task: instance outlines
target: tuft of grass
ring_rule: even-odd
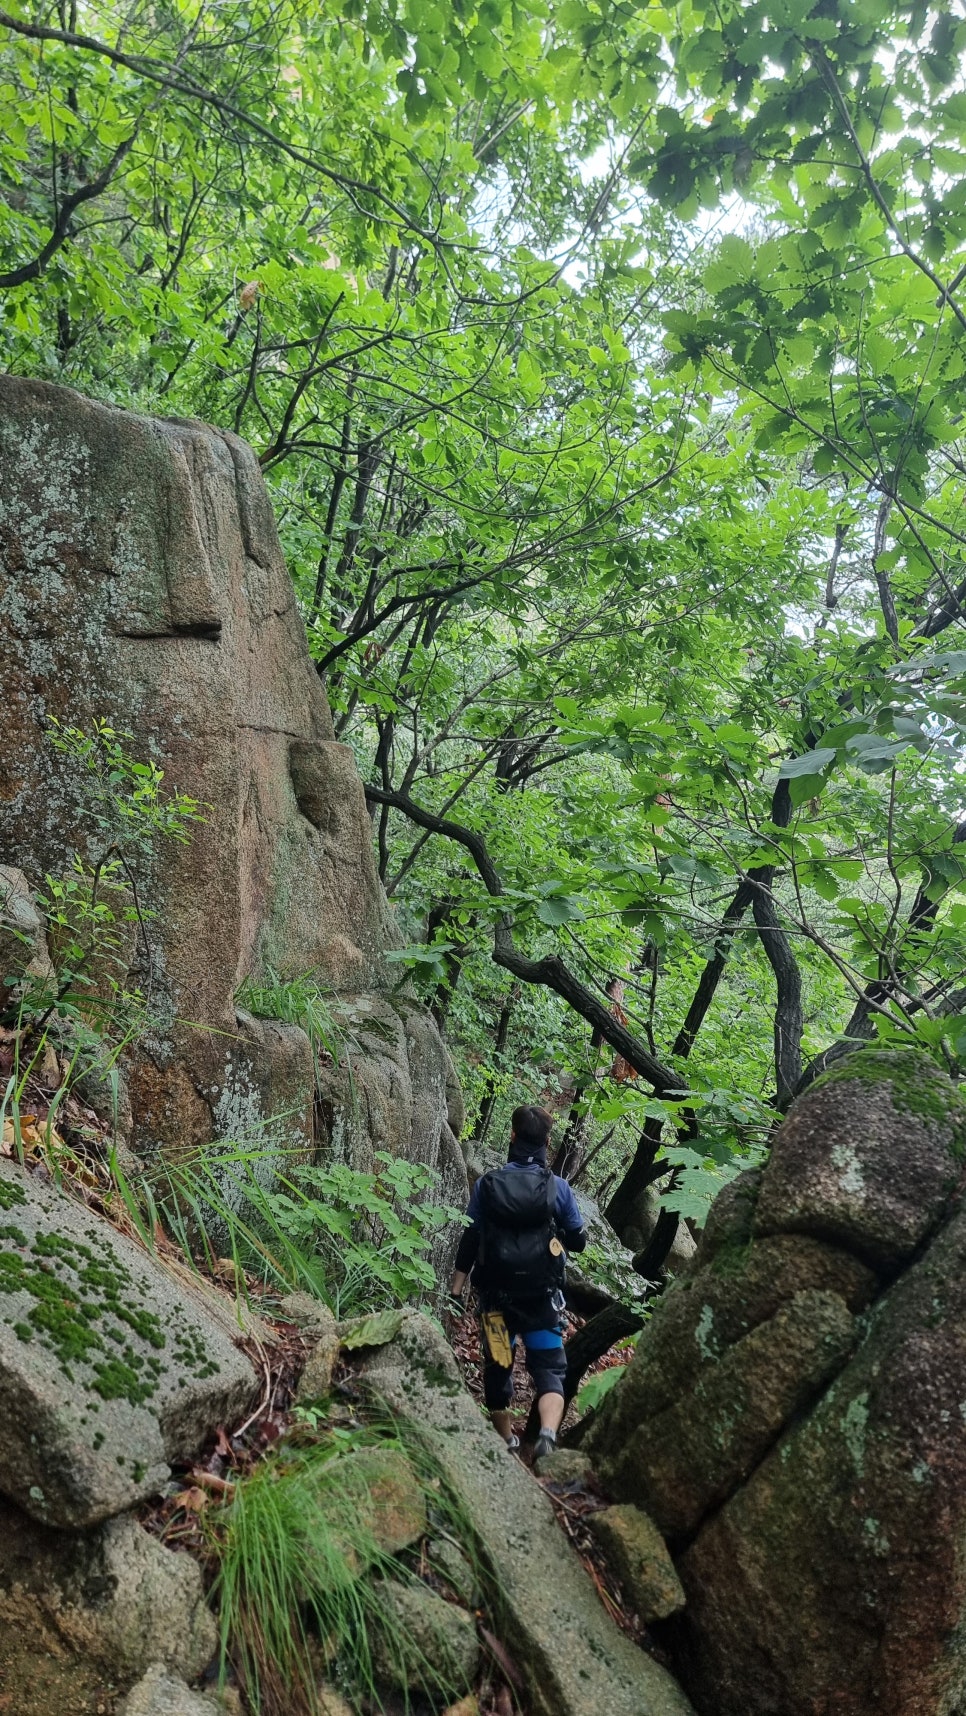
[[[311,971],[284,980],[270,970],[265,981],[246,980],[236,992],[235,1000],[239,1006],[257,1017],[277,1020],[299,1026],[309,1036],[317,1071],[320,1054],[325,1054],[337,1067],[344,1051],[344,1034],[334,1015],[330,992]]]
[[[372,1172],[351,1169],[344,1164],[304,1164],[298,1151],[220,1141],[179,1163],[161,1163],[130,1184],[116,1159],[111,1163],[118,1195],[145,1243],[150,1245],[155,1226],[162,1225],[192,1265],[200,1261],[210,1269],[220,1258],[231,1257],[239,1282],[249,1273],[284,1292],[299,1288],[326,1302],[338,1317],[425,1299],[436,1288],[436,1276],[428,1257],[441,1226],[464,1220],[460,1210],[432,1201],[440,1180],[434,1171],[378,1151]]]
[[[450,1664],[415,1655],[411,1635],[405,1634],[385,1593],[384,1581],[413,1582],[413,1573],[399,1558],[383,1551],[373,1535],[371,1504],[350,1479],[344,1456],[363,1444],[402,1447],[393,1431],[333,1431],[306,1447],[282,1445],[235,1485],[227,1500],[204,1510],[204,1529],[215,1573],[211,1595],[219,1612],[222,1679],[231,1665],[256,1716],[317,1716],[319,1680],[335,1681],[355,1701],[363,1699],[370,1710],[384,1710],[372,1649],[399,1670],[398,1680],[417,1679],[415,1688],[449,1704],[468,1690]],[[434,1506],[445,1510],[444,1494],[431,1477]]]

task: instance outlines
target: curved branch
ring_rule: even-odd
[[[550,988],[591,1024],[659,1093],[683,1093],[686,1087],[677,1073],[660,1063],[637,1038],[619,1024],[606,1006],[578,980],[556,954],[534,960],[520,953],[514,945],[511,916],[505,913],[494,923],[492,959],[525,983]],[[365,784],[366,801],[394,808],[422,828],[456,841],[468,851],[489,894],[497,900],[504,896],[503,882],[481,835],[462,825],[433,814],[404,794]]]
[[[35,24],[0,10],[0,26],[30,40],[55,42],[98,55],[148,81],[214,109],[224,119],[230,119],[293,160],[315,172],[350,195],[355,205],[372,218],[372,213],[356,202],[358,196],[371,197],[402,230],[413,232],[438,252],[466,247],[455,241],[445,241],[413,219],[410,213],[376,186],[327,166],[312,153],[288,142],[269,126],[209,88],[144,55],[126,53],[97,38],[73,31]]]
[[[138,132],[136,127],[132,134],[121,143],[97,178],[82,185],[64,198],[57,213],[55,222],[49,237],[36,257],[17,268],[0,274],[0,288],[12,288],[29,282],[40,276],[53,256],[63,245],[71,235],[72,218],[78,207],[102,194],[134,144]]]

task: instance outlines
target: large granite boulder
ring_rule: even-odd
[[[966,1705],[966,1382],[966,1214],[960,1209],[966,1105],[952,1083],[923,1055],[866,1049],[849,1059],[801,1098],[778,1133],[766,1168],[732,1183],[717,1202],[689,1279],[669,1290],[640,1342],[626,1377],[603,1406],[586,1446],[615,1497],[645,1507],[669,1538],[688,1604],[671,1631],[680,1672],[703,1716],[951,1716]]]
[[[172,1278],[152,1256],[56,1187],[24,1173],[16,1163],[0,1160],[0,1383],[4,1405],[4,1428],[0,1443],[0,1490],[36,1519],[53,1526],[78,1528],[109,1518],[157,1491],[168,1477],[170,1462],[192,1455],[214,1427],[239,1417],[257,1389],[256,1372],[232,1339],[230,1300],[219,1313],[214,1295],[202,1297]]]
[[[50,719],[90,732],[99,718],[132,737],[127,748],[164,768],[166,784],[195,798],[204,810],[187,843],[160,839],[138,882],[148,930],[131,950],[127,979],[149,996],[154,1034],[128,1058],[134,1150],[186,1152],[218,1137],[307,1151],[340,1138],[355,1149],[370,1114],[395,1145],[444,1173],[462,1198],[466,1188],[449,1124],[457,1109],[451,1068],[431,1020],[395,1017],[393,1061],[406,1061],[408,1080],[371,1074],[359,1124],[354,1086],[339,1080],[317,1100],[309,1041],[297,1025],[259,1022],[235,1010],[239,985],[313,973],[338,996],[363,996],[389,985],[383,954],[397,937],[372,856],[371,825],[352,753],[335,739],[325,695],[309,656],[292,583],[281,556],[268,494],[252,449],[197,422],[148,420],[43,383],[0,375],[0,655],[5,717],[0,763],[0,863],[19,868],[33,887],[70,869],[75,851],[90,860],[101,855],[102,837],[88,811],[84,770],[47,741]]]

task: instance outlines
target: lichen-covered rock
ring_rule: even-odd
[[[609,1507],[589,1516],[588,1523],[640,1620],[646,1624],[669,1617],[685,1606],[685,1595],[664,1540],[654,1523],[642,1510],[629,1503]]]
[[[360,1088],[344,1065],[328,1091],[317,1091],[311,1047],[299,1025],[255,1020],[235,1007],[236,992],[248,978],[264,986],[309,973],[338,994],[353,997],[390,986],[384,952],[399,940],[374,864],[370,820],[351,750],[336,741],[322,685],[309,657],[293,586],[281,556],[267,489],[251,448],[198,422],[152,420],[86,400],[66,388],[0,375],[0,660],[3,688],[3,743],[0,749],[0,862],[21,867],[31,885],[70,870],[75,852],[96,857],[97,830],[85,799],[84,770],[47,742],[50,717],[89,733],[99,718],[129,736],[128,750],[163,767],[167,785],[195,798],[204,811],[186,843],[162,840],[138,880],[150,948],[139,935],[129,979],[152,997],[152,1035],[126,1053],[134,1151],[152,1157],[160,1147],[180,1156],[221,1137],[269,1152],[323,1148],[363,1168],[381,1144],[442,1171],[448,1192],[462,1203],[467,1185],[451,1124],[462,1122],[453,1071],[433,1022],[420,1008],[396,1011],[394,1051]]]
[[[257,1386],[254,1371],[207,1300],[174,1280],[152,1256],[54,1186],[25,1174],[16,1164],[0,1161],[0,1384],[4,1405],[4,1432],[0,1442],[0,1489],[40,1521],[65,1527],[83,1527],[125,1510],[165,1482],[170,1462],[192,1454],[212,1428],[242,1412]]]
[[[644,1433],[649,1444],[660,1432],[642,1429],[688,1399],[707,1369],[715,1367],[732,1348],[773,1317],[798,1293],[834,1294],[853,1313],[867,1306],[877,1283],[875,1274],[857,1259],[812,1237],[780,1234],[751,1243],[739,1237],[718,1240],[706,1265],[703,1245],[700,1257],[701,1267],[683,1282],[675,1283],[656,1306],[618,1388],[609,1398],[586,1444],[593,1458],[600,1446],[612,1481],[616,1460],[634,1461],[627,1451],[635,1438]],[[701,1420],[689,1427],[689,1446],[701,1432]],[[695,1401],[680,1408],[684,1420],[695,1409]],[[762,1353],[759,1343],[749,1353]],[[749,1355],[736,1362],[747,1364]]]
[[[41,982],[53,973],[46,941],[44,919],[23,871],[12,866],[0,864],[0,1005],[6,1005],[12,991],[25,976]]]
[[[841,1366],[855,1342],[854,1320],[837,1294],[812,1290],[796,1294],[775,1315],[727,1348],[717,1363],[703,1368],[694,1387],[665,1410],[645,1419],[626,1441],[593,1439],[592,1450],[603,1484],[614,1494],[643,1506],[666,1535],[686,1535],[752,1471],[791,1416],[808,1404]]]
[[[471,1684],[479,1661],[480,1650],[474,1619],[463,1609],[446,1601],[418,1582],[407,1586],[393,1580],[382,1583],[380,1597],[389,1624],[373,1638],[373,1666],[380,1679],[401,1689],[420,1688],[459,1692]]]
[[[959,1207],[965,1105],[951,1081],[924,1056],[859,1051],[806,1093],[780,1128],[765,1169],[730,1185],[714,1208],[691,1275],[667,1294],[642,1335],[626,1377],[601,1408],[587,1444],[602,1479],[620,1502],[639,1502],[670,1537],[688,1606],[670,1625],[680,1672],[702,1716],[950,1716],[966,1705],[966,1358],[966,1216]]]
[[[959,1213],[926,1252],[876,1304],[865,1343],[809,1414],[791,1426],[748,1482],[705,1528],[678,1566],[688,1597],[681,1648],[699,1708],[730,1716],[812,1716],[819,1710],[848,1716],[951,1716],[966,1700],[966,1567],[961,1550],[966,1534],[966,1214]]]
[[[305,1306],[301,1308],[301,1325],[311,1345],[297,1388],[295,1398],[297,1404],[322,1399],[331,1387],[333,1371],[339,1352],[340,1340],[336,1319],[328,1307],[304,1294],[292,1294],[283,1303],[282,1309],[291,1311],[292,1301],[305,1301]]]
[[[539,1476],[556,1484],[584,1484],[593,1478],[592,1463],[588,1455],[581,1450],[568,1448],[556,1448],[536,1462],[534,1468]]]
[[[214,1692],[199,1693],[191,1690],[182,1677],[172,1673],[161,1663],[153,1663],[118,1708],[117,1716],[227,1716],[227,1706]]]
[[[399,1448],[376,1446],[352,1451],[339,1460],[337,1502],[353,1501],[364,1528],[382,1554],[397,1554],[419,1540],[427,1530],[426,1500],[411,1461]]]
[[[26,1604],[45,1619],[78,1662],[94,1664],[121,1681],[140,1675],[145,1661],[162,1661],[171,1671],[192,1679],[203,1671],[217,1648],[217,1627],[205,1599],[199,1564],[190,1557],[170,1551],[141,1527],[132,1515],[122,1515],[86,1532],[62,1532],[38,1524],[11,1503],[0,1500],[0,1628],[18,1626]]]
[[[864,1049],[818,1080],[788,1116],[776,1140],[763,1176],[754,1219],[755,1233],[805,1232],[835,1241],[889,1271],[908,1259],[938,1222],[961,1173],[966,1142],[966,1105],[949,1078],[925,1055],[913,1052]]]
[[[477,1571],[457,1543],[447,1537],[435,1537],[427,1544],[426,1553],[433,1568],[443,1577],[457,1598],[471,1611],[481,1607],[483,1596]]]

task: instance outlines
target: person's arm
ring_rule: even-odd
[[[558,1178],[558,1191],[556,1211],[556,1220],[562,1231],[562,1241],[568,1253],[579,1254],[586,1248],[587,1236],[580,1210],[572,1189],[566,1181]]]
[[[477,1257],[480,1239],[480,1201],[476,1184],[471,1194],[467,1210],[468,1222],[461,1235],[454,1262],[454,1268],[450,1285],[450,1299],[457,1302],[452,1308],[456,1311],[457,1303],[461,1310],[467,1281]]]

